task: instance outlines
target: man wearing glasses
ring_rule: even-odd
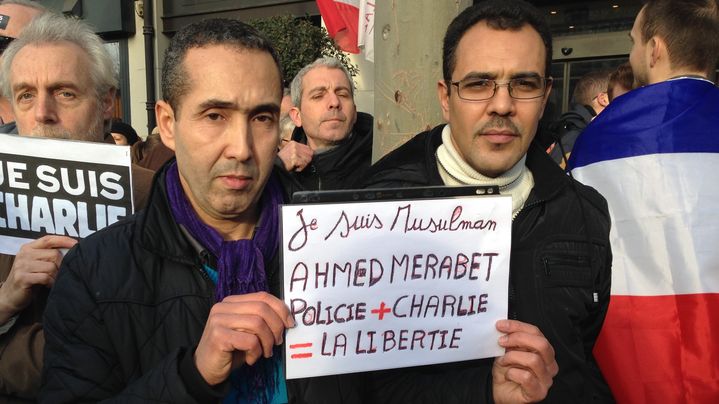
[[[502,194],[511,195],[513,220],[508,319],[496,323],[497,330],[506,334],[497,342],[507,350],[502,357],[447,364],[373,372],[367,385],[372,387],[373,402],[528,402],[541,401],[563,403],[612,402],[612,396],[591,354],[609,303],[611,256],[609,241],[609,217],[606,202],[598,193],[567,176],[533,140],[551,88],[549,73],[552,51],[548,25],[537,9],[522,0],[488,0],[466,9],[450,24],[444,40],[443,57],[443,79],[436,86],[446,124],[420,134],[378,162],[370,171],[368,185],[372,188],[438,185],[498,185]]]
[[[20,33],[30,22],[34,18],[45,11],[43,6],[35,2],[28,0],[0,0],[0,56],[10,43],[19,36]],[[0,133],[8,133],[15,128],[14,123],[10,126],[4,125],[14,121],[14,117],[10,101],[0,94],[0,126]]]

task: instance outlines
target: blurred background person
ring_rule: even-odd
[[[114,141],[118,145],[127,145],[131,146],[138,142],[140,139],[136,132],[132,126],[128,124],[121,121],[113,121],[111,128],[110,134]]]
[[[615,71],[610,74],[607,89],[607,95],[610,103],[615,98],[628,92],[633,89],[634,79],[633,71],[629,62],[626,62],[617,67]]]
[[[584,129],[595,116],[602,112],[609,102],[607,92],[610,70],[603,69],[588,73],[579,79],[575,87],[572,98],[573,104],[570,110],[564,113],[554,125],[554,132],[558,140],[550,149],[550,157],[564,169],[575,142]]]
[[[131,159],[133,163],[139,166],[156,172],[161,167],[168,161],[175,157],[174,151],[165,146],[162,141],[160,136],[158,127],[156,125],[145,141],[140,140],[133,145],[131,149]]]

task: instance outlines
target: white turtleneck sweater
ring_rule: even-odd
[[[445,184],[449,186],[468,185],[478,185],[482,186],[497,185],[502,195],[510,195],[512,199],[512,214],[514,219],[524,205],[534,185],[532,173],[525,165],[526,155],[521,158],[515,165],[506,172],[495,178],[485,176],[473,169],[458,153],[452,141],[450,125],[446,125],[443,129],[442,136],[443,143],[436,151],[439,173]]]

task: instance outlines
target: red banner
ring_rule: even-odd
[[[357,0],[316,0],[316,2],[326,26],[329,34],[343,51],[355,54],[359,53],[358,42],[358,32],[359,10]]]

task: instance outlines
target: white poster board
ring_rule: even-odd
[[[497,341],[500,335],[495,326],[496,320],[507,318],[509,261],[511,245],[511,197],[486,196],[427,200],[282,206],[282,237],[284,300],[293,314],[297,326],[287,331],[285,360],[288,379],[459,361],[497,356],[504,354]]]
[[[133,212],[130,151],[129,147],[110,144],[39,138],[0,134],[0,253],[15,255],[21,245],[48,234],[62,235],[78,238],[83,238],[117,221]]]

